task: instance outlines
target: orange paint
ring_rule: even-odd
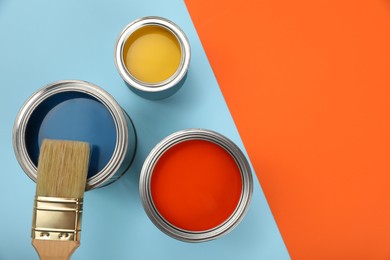
[[[151,191],[153,201],[159,213],[169,222],[179,228],[191,231],[204,231],[215,227],[223,223],[232,215],[238,204],[241,196],[242,188],[242,181],[240,171],[235,161],[225,149],[209,141],[197,140],[189,140],[175,145],[168,150],[161,156],[154,169],[151,180]]]

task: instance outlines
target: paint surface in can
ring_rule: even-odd
[[[159,159],[154,168],[151,180],[151,192],[154,205],[163,218],[175,226],[182,229],[190,231],[203,231],[212,229],[224,223],[235,211],[239,203],[242,193],[243,183],[239,167],[233,157],[222,147],[212,142],[204,140],[188,140],[171,146]]]
[[[138,29],[129,36],[124,46],[123,53],[123,58],[126,68],[132,76],[141,81],[152,84],[162,82],[170,78],[179,68],[182,57],[180,43],[174,34],[170,31],[160,26],[148,25]]]
[[[33,113],[27,125],[26,132],[26,145],[29,156],[35,165],[37,165],[40,145],[45,138],[54,139],[75,140],[88,142],[91,146],[91,158],[88,173],[88,178],[92,177],[104,168],[111,158],[115,148],[117,136],[115,123],[110,112],[102,103],[88,95],[82,93],[72,92],[65,92],[51,96],[41,103]]]

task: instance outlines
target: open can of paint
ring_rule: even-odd
[[[169,20],[161,17],[150,16],[141,18],[132,22],[126,26],[120,34],[116,42],[114,59],[118,71],[123,80],[125,81],[131,90],[140,96],[149,99],[161,99],[169,97],[180,89],[184,82],[186,77],[190,61],[191,54],[189,41],[184,33],[176,24]]]
[[[75,80],[59,81],[45,86],[34,93],[25,103],[20,110],[15,121],[13,131],[13,144],[16,157],[27,176],[36,182],[37,176],[37,166],[40,146],[44,138],[84,141],[91,145],[91,156],[88,173],[86,190],[88,190],[108,185],[116,180],[126,172],[134,158],[136,147],[136,133],[132,121],[111,95],[99,87],[88,82]]]
[[[231,140],[220,134],[213,131],[202,129],[187,129],[172,134],[164,139],[154,147],[146,159],[141,171],[139,188],[143,206],[149,218],[163,232],[176,239],[187,242],[201,242],[214,239],[226,234],[236,227],[243,218],[247,211],[251,200],[253,189],[253,180],[250,166],[244,154]]]

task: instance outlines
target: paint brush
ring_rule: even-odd
[[[32,230],[32,243],[40,257],[41,260],[56,260],[69,259],[71,255],[80,245],[81,219],[83,199],[86,183],[90,152],[90,147],[88,143],[73,141],[51,140],[44,140],[41,147],[38,165],[38,170],[36,192],[34,204]]]

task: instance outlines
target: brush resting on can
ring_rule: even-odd
[[[77,248],[80,244],[81,220],[83,197],[86,185],[87,174],[90,154],[90,148],[88,143],[72,141],[50,140],[44,140],[42,144],[39,159],[35,202],[34,203],[32,230],[32,243],[39,255],[41,260],[58,260],[69,259],[71,255]]]

